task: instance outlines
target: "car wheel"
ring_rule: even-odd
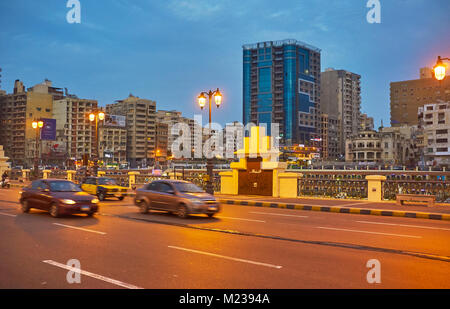
[[[21,209],[23,213],[29,213],[29,212],[31,208],[29,205],[29,202],[27,200],[23,200],[21,204]]]
[[[209,213],[211,214],[207,214],[207,215],[209,218],[213,218],[215,214],[216,213]]]
[[[99,192],[97,195],[97,196],[100,201],[104,201],[105,199],[105,194],[103,192]]]
[[[93,217],[94,213],[95,212],[90,212],[88,213],[87,214],[88,217]]]
[[[182,204],[180,205],[179,205],[177,213],[178,217],[182,218],[186,218],[188,215],[188,211],[186,206]]]
[[[120,201],[124,200],[124,196],[119,196],[121,197],[118,197],[119,202]]]
[[[148,202],[144,201],[141,201],[139,205],[140,213],[145,214],[147,214],[148,213],[150,208]]]
[[[60,217],[60,215],[59,206],[55,203],[53,203],[50,208],[50,213],[52,217],[56,218]]]

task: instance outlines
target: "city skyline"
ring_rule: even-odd
[[[132,93],[137,96],[156,101],[159,109],[180,110],[187,118],[201,112],[196,103],[198,92],[219,87],[225,96],[220,113],[215,113],[213,121],[223,124],[242,119],[242,45],[265,41],[296,39],[318,47],[322,50],[322,72],[329,67],[351,71],[361,75],[362,112],[374,117],[376,128],[382,121],[389,124],[389,82],[419,78],[419,68],[433,65],[437,56],[448,54],[450,42],[442,40],[449,23],[445,16],[447,1],[409,1],[407,6],[400,2],[381,2],[381,24],[369,24],[366,19],[368,9],[365,2],[357,3],[346,1],[307,5],[292,0],[276,5],[266,1],[236,2],[178,1],[156,2],[114,0],[105,5],[81,0],[81,24],[68,24],[66,20],[68,9],[65,2],[47,1],[34,2],[20,1],[0,4],[0,12],[7,12],[0,21],[0,40],[9,44],[9,48],[0,50],[0,65],[3,69],[2,89],[10,92],[16,79],[21,79],[28,88],[46,78],[51,79],[56,87],[67,87],[81,98],[96,99],[102,107]],[[23,19],[12,18],[20,11]],[[421,14],[426,7],[428,14]],[[271,27],[264,26],[269,20]]]

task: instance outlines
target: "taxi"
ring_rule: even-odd
[[[88,177],[81,185],[81,189],[89,194],[96,195],[101,202],[108,197],[116,197],[122,201],[127,194],[127,187],[119,186],[115,180],[111,178],[103,177]]]

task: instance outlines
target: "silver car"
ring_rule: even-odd
[[[220,204],[213,196],[205,192],[200,188],[191,182],[178,180],[157,180],[145,185],[141,188],[136,190],[135,205],[139,206],[141,213],[147,213],[151,210],[161,210],[176,214],[181,218],[185,218],[190,214],[205,214],[210,218],[220,211]]]

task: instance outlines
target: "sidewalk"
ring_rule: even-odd
[[[450,204],[437,204],[433,207],[422,206],[419,204],[410,204],[402,206],[398,206],[394,201],[384,201],[379,203],[353,199],[326,199],[306,197],[292,198],[278,198],[257,196],[229,195],[224,195],[216,194],[215,196],[220,202],[224,204],[261,207],[290,209],[301,210],[354,214],[416,218],[420,218],[438,220],[446,220],[450,221]]]

